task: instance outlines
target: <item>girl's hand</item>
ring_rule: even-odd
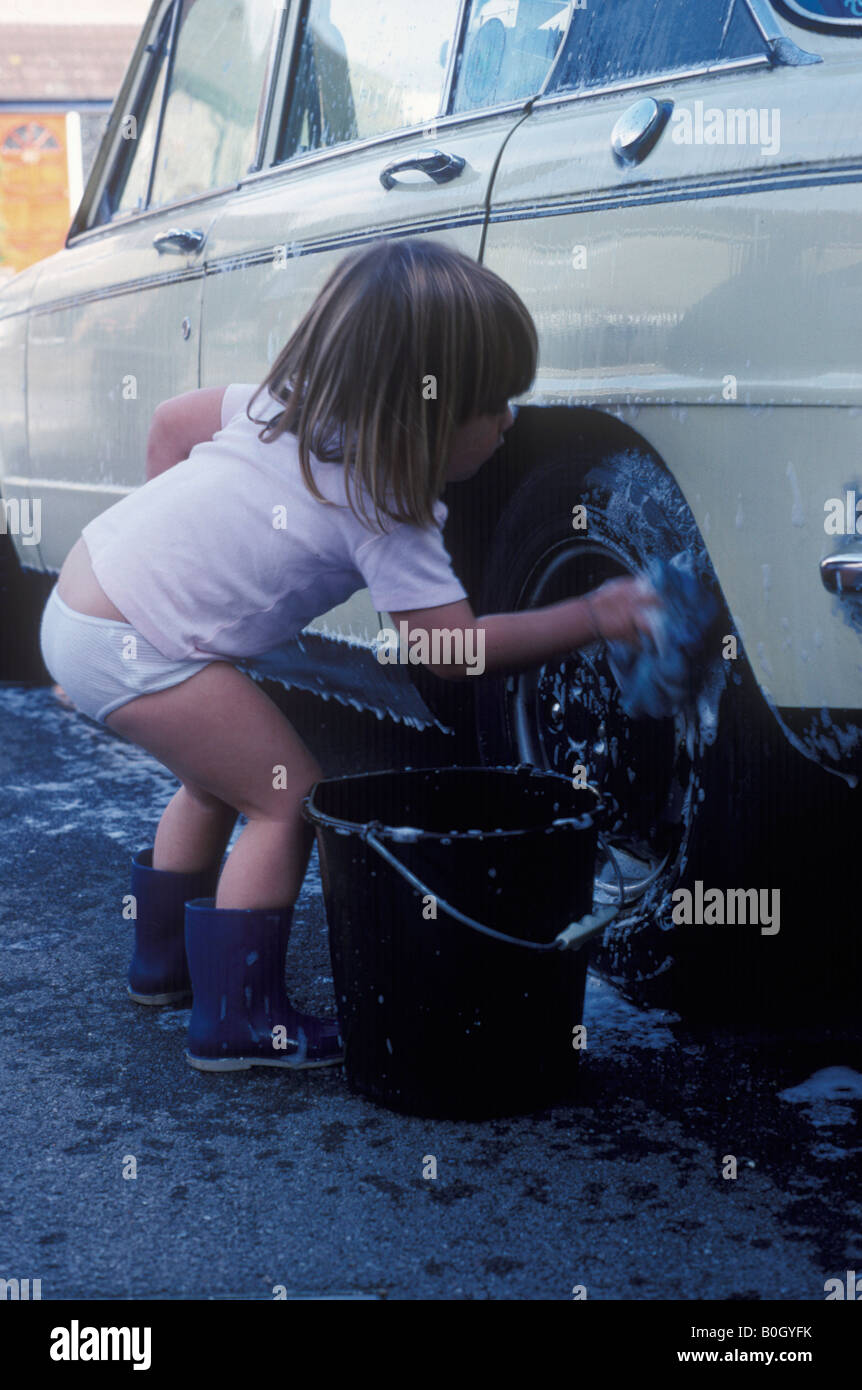
[[[646,579],[621,579],[610,580],[585,597],[597,635],[606,640],[623,642],[638,647],[643,645],[642,636],[654,636],[654,620],[651,616],[651,610],[661,605],[659,597]]]
[[[549,607],[486,615],[477,619],[467,599],[438,607],[390,613],[398,633],[406,622],[408,633],[445,634],[447,653],[454,648],[479,655],[477,661],[454,661],[451,655],[439,666],[428,660],[428,667],[442,679],[457,680],[486,671],[512,673],[538,666],[551,658],[568,656],[574,649],[600,638],[640,645],[642,637],[653,632],[649,614],[661,601],[645,579],[614,579],[586,596],[568,599]]]

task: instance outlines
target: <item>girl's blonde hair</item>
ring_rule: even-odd
[[[296,435],[303,480],[315,497],[324,502],[311,471],[310,453],[327,462],[344,459],[347,498],[355,514],[370,525],[366,499],[370,499],[378,527],[384,518],[424,526],[434,523],[432,503],[443,492],[454,429],[475,415],[503,413],[509,398],[525,393],[536,376],[537,330],[523,301],[502,278],[457,250],[424,238],[382,240],[346,256],[331,274],[248,406],[248,418],[265,426],[257,437],[269,443],[288,430]],[[268,421],[255,418],[251,406],[267,388],[286,408]]]

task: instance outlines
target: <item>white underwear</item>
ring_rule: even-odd
[[[80,712],[103,724],[108,714],[138,696],[162,690],[183,682],[212,662],[208,660],[170,660],[161,653],[128,623],[80,613],[69,607],[59,595],[55,586],[48,599],[42,616],[40,638],[43,659],[51,676],[64,690]]]

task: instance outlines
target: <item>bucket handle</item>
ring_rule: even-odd
[[[541,952],[569,949],[578,950],[618,915],[618,907],[611,907],[585,916],[562,930],[550,943],[535,943],[513,937],[482,924],[461,912],[427,887],[381,843],[374,832],[383,828],[378,822],[372,822],[361,829],[361,838],[369,845],[415,890],[422,895],[433,897],[448,915],[473,930],[496,940],[530,950]]]

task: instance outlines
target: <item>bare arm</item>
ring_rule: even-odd
[[[226,387],[196,389],[159,403],[154,413],[148,437],[146,464],[146,481],[150,480],[186,458],[195,444],[211,439],[221,428],[221,409]]]
[[[484,651],[484,671],[509,673],[520,671],[568,653],[599,638],[640,645],[641,635],[651,630],[647,611],[659,602],[650,589],[633,579],[611,580],[585,597],[568,600],[545,608],[475,617],[467,600],[434,608],[391,614],[396,625],[405,620],[411,633],[431,632],[435,629],[466,632],[472,629],[482,637],[473,639],[473,650]],[[468,676],[467,664],[435,665],[429,662],[429,669],[443,679],[460,680]]]

